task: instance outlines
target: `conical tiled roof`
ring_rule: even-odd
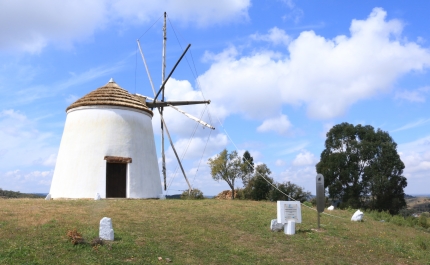
[[[132,108],[140,110],[145,111],[153,115],[152,111],[147,107],[145,103],[140,100],[139,101],[139,97],[131,94],[127,91],[119,86],[112,78],[106,85],[95,90],[89,93],[83,97],[79,99],[70,105],[66,110],[66,112],[74,108],[85,106],[105,105],[116,106],[120,106]]]

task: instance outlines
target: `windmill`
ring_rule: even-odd
[[[188,186],[188,190],[190,193],[192,189],[173,142],[167,126],[163,116],[164,107],[169,107],[181,113],[204,126],[213,130],[216,128],[207,123],[178,108],[177,106],[200,104],[210,104],[210,100],[198,101],[165,101],[165,85],[172,75],[176,68],[187,52],[191,45],[190,43],[188,45],[166,78],[165,79],[166,57],[166,42],[167,38],[166,25],[166,19],[167,15],[164,11],[163,38],[162,63],[162,72],[161,85],[157,93],[154,86],[139,40],[137,40],[138,47],[145,67],[152,90],[154,94],[154,99],[136,93],[135,95],[141,98],[152,111],[155,107],[158,111],[160,116],[161,140],[162,170],[164,186],[164,190],[167,191],[166,178],[165,144],[164,133],[165,130],[171,146]],[[160,97],[160,100],[156,100]]]

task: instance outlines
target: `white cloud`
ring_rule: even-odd
[[[262,35],[257,33],[250,36],[251,39],[264,41],[269,42],[275,45],[279,45],[281,44],[286,46],[290,43],[291,39],[285,32],[284,30],[277,28],[279,27],[275,27],[271,29],[270,29],[268,33],[269,34],[264,34]]]
[[[350,36],[341,35],[329,40],[311,31],[304,31],[295,39],[291,41],[288,47],[289,54],[282,54],[268,50],[259,51],[249,55],[225,53],[214,60],[209,70],[199,77],[207,97],[220,105],[229,114],[239,113],[251,118],[264,119],[280,113],[283,104],[299,106],[305,104],[310,117],[325,119],[333,118],[344,114],[350,106],[357,102],[391,90],[393,83],[402,76],[412,71],[421,71],[430,65],[430,51],[413,42],[408,42],[402,37],[403,23],[398,20],[386,20],[386,12],[380,8],[375,8],[366,20],[353,20],[350,27]]]
[[[289,181],[301,187],[304,187],[306,191],[310,191],[311,193],[315,194],[315,181],[316,171],[314,166],[306,166],[302,167],[290,167],[276,176],[276,180],[277,178],[279,182],[284,182]]]
[[[422,103],[426,101],[426,93],[427,95],[430,91],[430,87],[423,87],[413,90],[404,90],[396,92],[394,98],[397,99],[402,99],[411,102],[418,102]]]
[[[284,166],[286,164],[284,160],[278,159],[275,161],[275,165],[278,166]]]
[[[205,0],[207,1],[197,0],[178,1],[172,0],[144,1],[122,0],[114,2],[112,6],[118,16],[125,20],[130,20],[136,23],[148,22],[154,20],[166,11],[170,19],[186,24],[193,24],[198,27],[204,27],[215,24],[223,24],[227,22],[248,20],[248,9],[251,5],[251,0],[221,0],[217,1]]]
[[[299,23],[302,18],[304,15],[304,13],[302,9],[298,8],[295,4],[293,0],[285,0],[284,2],[286,5],[290,10],[287,14],[282,17],[285,20],[292,20],[295,24]]]
[[[51,42],[61,43],[63,45],[70,45],[71,42],[89,37],[96,29],[104,26],[108,17],[106,13],[107,7],[105,1],[91,1],[84,4],[72,0],[57,2],[47,0],[29,1],[17,0],[3,2],[0,11],[0,50],[16,50],[34,53],[38,53],[47,45]]]
[[[314,154],[313,154],[306,150],[302,150],[295,158],[292,162],[292,165],[297,166],[302,166],[315,165],[317,161],[317,159]]]
[[[428,193],[428,188],[430,185],[430,181],[428,177],[430,169],[430,135],[411,142],[398,145],[398,151],[401,159],[405,165],[404,175],[408,180],[408,186],[406,189],[414,190],[415,193],[419,193],[424,194]],[[414,183],[415,186],[411,186],[410,183]]]
[[[1,152],[0,154],[1,160],[0,167],[0,171],[23,166],[30,166],[36,164],[48,163],[51,155],[57,152],[58,147],[49,143],[52,139],[52,133],[40,132],[37,128],[37,124],[33,121],[29,120],[26,115],[18,111],[11,109],[8,110],[2,110],[0,113],[0,140],[0,148]]]
[[[50,186],[54,170],[42,171],[30,171],[12,170],[4,173],[0,172],[0,188],[6,190],[10,190],[24,192],[35,192],[33,193],[42,192],[46,192],[47,188]]]
[[[248,21],[248,9],[251,5],[250,0],[230,0],[210,1],[190,0],[186,1],[164,0],[141,1],[125,0],[114,1],[106,0],[96,0],[83,3],[70,0],[59,1],[39,0],[30,1],[16,0],[3,2],[0,11],[0,50],[10,50],[37,53],[41,52],[43,48],[52,43],[66,47],[70,47],[75,42],[87,39],[93,35],[95,31],[102,29],[113,23],[120,23],[124,26],[134,23],[140,24],[154,21],[166,11],[170,19],[183,24],[190,24],[197,27],[203,27],[215,24],[222,24],[234,21]]]
[[[263,122],[257,129],[258,132],[266,132],[273,131],[279,134],[283,135],[287,133],[290,129],[292,126],[291,122],[289,121],[287,116],[285,115],[280,115],[279,117],[273,118],[268,119]]]
[[[48,158],[44,160],[42,164],[45,166],[53,166],[51,167],[55,166],[57,157],[57,154],[55,153],[53,154],[51,154]]]
[[[429,122],[430,122],[430,119],[419,119],[418,121],[412,122],[400,127],[393,130],[391,130],[391,132],[395,132],[409,129],[417,127],[425,124]]]

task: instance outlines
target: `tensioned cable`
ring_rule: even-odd
[[[260,176],[268,183],[274,188],[286,196],[290,199],[294,201],[298,201],[286,194],[277,187],[256,170],[256,169],[257,168],[252,165],[246,160],[245,160],[248,164],[249,165],[253,167],[256,173]],[[236,150],[237,152],[238,150],[238,149],[236,145],[230,136],[225,129],[218,117],[216,116],[219,122],[227,136],[230,140],[231,142],[234,146]],[[345,218],[329,214],[322,212],[322,214],[343,219],[345,219]],[[304,204],[300,202],[301,204],[302,205],[312,210],[317,211],[317,209],[315,209]]]
[[[195,134],[198,127],[198,124],[195,125],[192,135],[189,140],[186,148],[183,152],[181,157],[181,161],[184,158],[190,145],[192,140],[193,140]],[[176,38],[178,43],[179,47],[183,50],[181,43],[171,22],[169,18],[167,16],[167,18]],[[187,56],[185,56],[186,61],[189,68],[195,79],[197,80],[196,73],[194,73],[192,68],[188,60]],[[168,186],[168,190],[169,189],[171,184],[176,176],[177,175],[178,167],[176,167],[174,174]],[[207,108],[207,104],[204,109],[202,111],[200,117],[201,120]],[[212,120],[209,113],[208,114],[210,121],[212,121]],[[200,162],[196,172],[198,172],[201,160]],[[194,177],[193,181],[194,183],[195,175]],[[200,91],[202,90],[199,87]],[[209,138],[208,138],[207,143],[209,139]],[[194,67],[195,69],[195,64]],[[209,136],[210,137],[210,133]]]
[[[193,74],[196,81],[197,86],[201,93],[204,100],[206,100],[206,97],[205,97],[200,84],[198,77],[199,76],[198,73],[191,50],[189,50],[189,51],[191,58],[192,63],[194,67],[194,72],[193,70],[189,63],[188,58],[186,55],[185,58],[190,69]],[[176,38],[181,49],[182,50],[183,50],[182,46],[178,37],[179,32],[178,34],[177,34],[174,27],[169,18],[167,18]],[[211,124],[213,123],[211,115],[208,108],[208,115],[209,121]],[[183,35],[182,37],[181,35],[182,39],[184,39]]]
[[[194,177],[192,181],[192,185],[193,184],[197,175],[199,168],[205,152],[206,148],[208,144],[208,142],[210,138],[210,136],[212,132],[212,130],[209,130],[209,135],[206,142],[203,152],[198,165],[197,168],[196,173],[195,171]]]
[[[162,14],[147,30],[138,38],[139,40],[153,27],[161,18],[162,17],[164,16]]]
[[[199,125],[197,122],[196,124],[193,131],[192,135],[189,140],[186,148],[183,152],[181,158],[181,160],[183,160],[188,149]],[[169,190],[171,183],[172,185],[173,180],[177,175],[178,169],[179,167],[177,166],[174,172],[172,179],[171,179],[167,188],[167,190]],[[201,120],[203,116],[206,109],[207,109],[207,104],[201,114],[199,119]],[[198,171],[198,168],[197,169]]]
[[[190,53],[191,59],[194,67],[195,73],[192,69],[188,61],[187,56],[185,56],[185,58],[189,67],[195,78],[198,87],[201,93],[204,100],[205,100],[204,92],[203,91],[198,78],[197,71],[195,65],[194,59],[192,55],[192,54],[191,50]],[[255,172],[259,175],[267,182],[276,189],[283,194],[293,201],[298,201],[291,197],[280,190],[274,184],[269,181],[261,174],[256,171],[254,166],[252,165],[247,161],[246,162],[254,168]],[[217,119],[227,136],[235,147],[236,151],[238,150],[237,146],[236,145],[233,141],[230,136],[225,129],[225,128],[217,116],[216,117]],[[180,43],[179,39],[173,26],[169,18],[168,19],[170,24],[181,49],[182,49],[182,45]],[[212,117],[211,117],[209,109],[207,111],[208,113],[208,117],[211,124],[212,122]],[[300,203],[304,206],[308,208],[316,211],[317,210],[302,203]],[[339,218],[343,218],[334,215],[328,214],[323,212],[323,214]],[[186,150],[187,150],[190,143],[189,141],[189,143]],[[201,160],[200,159],[199,166],[201,162]],[[175,175],[177,171],[177,169],[176,168]],[[173,177],[171,181],[172,182],[174,177]],[[193,183],[195,178],[194,176]],[[185,154],[184,152],[183,157]],[[170,186],[171,182],[169,185]]]
[[[135,64],[135,93],[136,95],[137,85],[137,58],[138,48],[136,49]]]

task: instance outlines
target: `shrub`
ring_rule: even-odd
[[[303,188],[295,184],[288,181],[287,182],[281,183],[277,183],[275,184],[277,188],[277,189],[272,188],[268,195],[270,200],[273,201],[287,201],[296,200],[302,202],[303,202],[307,201],[310,197],[310,192],[306,192]]]
[[[183,199],[204,199],[204,196],[202,192],[198,189],[192,189],[191,192],[187,191],[185,191],[182,193],[180,198]]]

